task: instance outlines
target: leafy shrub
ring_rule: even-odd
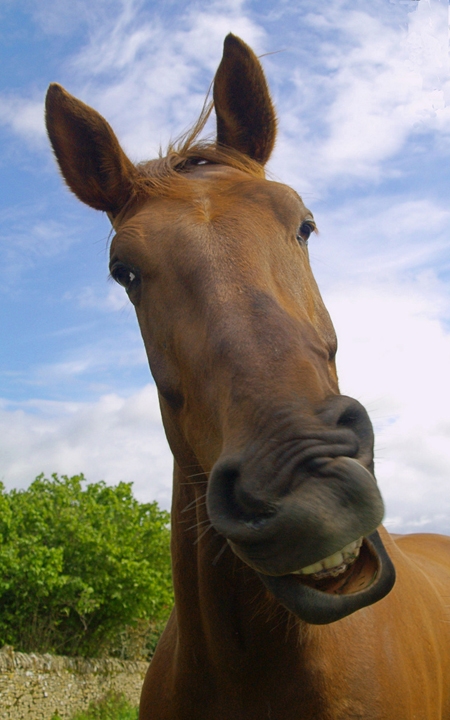
[[[120,483],[114,488],[103,483],[85,484],[83,475],[71,477],[54,475],[51,480],[39,475],[27,490],[12,490],[8,494],[0,483],[0,646],[5,643],[23,651],[55,652],[72,655],[78,654],[94,657],[114,651],[120,655],[120,637],[140,624],[148,627],[150,636],[156,627],[160,630],[167,617],[173,601],[170,570],[169,529],[169,514],[159,508],[156,502],[141,504],[132,496],[132,483]]]
[[[78,713],[73,716],[72,720],[137,720],[138,716],[138,709],[130,705],[124,696],[116,693],[109,693],[103,699],[98,702],[91,703],[87,711]],[[54,714],[51,720],[61,720],[60,715]]]
[[[156,620],[140,619],[136,621],[131,625],[128,625],[121,629],[109,646],[109,654],[123,660],[145,660],[150,659],[153,655],[160,636],[165,627],[167,618],[165,616],[163,620]]]

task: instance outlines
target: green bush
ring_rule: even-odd
[[[100,701],[95,703],[91,703],[87,711],[85,712],[76,713],[71,720],[137,720],[138,716],[138,709],[130,705],[124,696],[116,693],[109,693]],[[60,715],[54,714],[51,720],[61,720]]]
[[[55,652],[61,654],[95,656],[114,653],[128,656],[121,648],[121,638],[143,628],[150,636],[161,629],[173,603],[170,566],[169,515],[154,503],[141,504],[133,497],[131,483],[119,483],[115,488],[102,483],[86,484],[83,476],[58,477],[55,473],[50,480],[40,475],[27,490],[12,490],[8,494],[0,483],[0,644],[9,644],[22,651]]]

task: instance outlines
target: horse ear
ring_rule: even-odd
[[[48,135],[65,181],[79,199],[93,208],[115,215],[131,197],[135,172],[134,166],[122,150],[112,129],[100,114],[71,95],[59,84],[51,84],[46,95],[46,122]]]
[[[255,54],[240,38],[230,34],[225,38],[223,56],[215,77],[214,86],[214,102],[217,118],[217,143],[236,149],[262,164],[267,162],[274,146],[276,133],[276,118],[263,70]]]

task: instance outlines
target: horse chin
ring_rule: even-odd
[[[395,569],[386,551],[377,531],[364,539],[358,556],[344,571],[335,576],[324,573],[321,578],[320,573],[308,575],[295,573],[281,576],[270,576],[257,571],[257,575],[269,591],[285,608],[304,621],[313,624],[327,624],[338,620],[366,606],[373,604],[387,595],[395,584]]]

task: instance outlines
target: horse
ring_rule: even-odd
[[[106,119],[54,83],[46,97],[46,126],[64,181],[82,202],[108,214],[114,233],[110,250],[110,272],[134,305],[160,403],[163,424],[174,459],[171,545],[175,605],[146,674],[140,704],[140,720],[433,720],[450,719],[450,538],[432,534],[390,536],[381,524],[385,508],[374,476],[372,424],[362,404],[339,393],[335,361],[336,335],[308,263],[308,237],[317,230],[313,215],[293,189],[266,178],[264,168],[276,140],[276,116],[263,70],[254,52],[241,40],[230,33],[213,83],[213,99],[189,133],[168,148],[167,156],[135,165],[128,159]],[[201,132],[213,106],[218,130],[214,141],[201,140]]]

